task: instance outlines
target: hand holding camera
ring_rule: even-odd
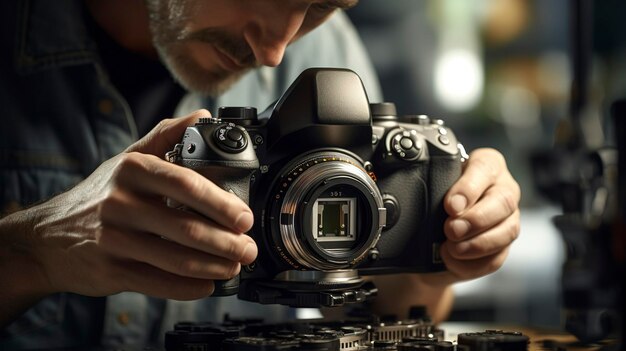
[[[210,116],[207,111],[199,111],[189,116],[174,120],[165,120],[149,134],[126,151],[105,162],[86,179],[70,190],[42,203],[4,218],[3,235],[6,262],[12,262],[16,283],[2,290],[6,297],[20,289],[19,297],[24,301],[9,300],[16,306],[25,305],[49,294],[66,291],[92,296],[103,296],[125,291],[135,291],[158,297],[186,300],[205,297],[213,292],[213,279],[229,279],[238,274],[242,264],[249,264],[255,259],[257,250],[254,240],[244,234],[252,225],[252,215],[247,205],[237,197],[223,190],[194,171],[171,164],[154,155],[164,153],[182,134],[186,127],[203,116]],[[172,198],[195,209],[198,213],[182,212],[163,205],[163,197]]]
[[[446,197],[445,207],[450,216],[446,221],[445,230],[447,241],[442,248],[442,256],[453,281],[473,279],[494,272],[502,265],[507,255],[509,246],[518,236],[520,229],[520,211],[518,207],[521,193],[519,186],[508,171],[505,160],[499,152],[493,149],[483,148],[472,152],[461,177],[452,187]]]

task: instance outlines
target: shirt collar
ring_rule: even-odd
[[[16,50],[17,68],[19,72],[24,74],[42,71],[53,68],[83,64],[93,62],[97,58],[96,45],[88,28],[85,8],[81,0],[24,0],[19,2],[18,14]]]

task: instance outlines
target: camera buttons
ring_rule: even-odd
[[[396,134],[391,141],[391,147],[394,152],[401,158],[405,160],[413,160],[418,159],[420,155],[422,150],[422,146],[417,134],[405,130]]]
[[[449,145],[450,143],[450,142],[449,138],[444,135],[440,135],[438,136],[438,140],[441,144],[445,145]]]
[[[414,144],[412,140],[411,139],[407,137],[404,137],[400,139],[400,144],[402,148],[406,149],[410,149],[412,148]]]
[[[233,124],[227,124],[229,125],[224,125],[216,129],[214,136],[215,141],[219,148],[226,152],[233,153],[239,152],[245,149],[247,145],[247,140],[243,131]]]
[[[240,142],[243,138],[243,133],[240,131],[236,129],[230,129],[226,134],[226,136],[228,140],[236,143]]]

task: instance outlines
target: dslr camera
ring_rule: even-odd
[[[196,124],[187,128],[183,138],[166,156],[169,161],[193,169],[226,190],[232,192],[249,204],[256,220],[249,234],[258,244],[258,257],[254,263],[243,267],[239,275],[232,280],[216,282],[215,296],[238,294],[241,299],[267,304],[277,303],[297,307],[335,306],[368,300],[376,295],[377,289],[361,276],[407,272],[432,272],[446,270],[439,254],[440,244],[444,241],[443,224],[447,216],[443,208],[443,196],[460,175],[462,163],[467,156],[451,130],[440,120],[421,115],[398,116],[392,103],[370,104],[361,80],[355,72],[344,69],[312,68],[301,73],[279,100],[262,113],[251,107],[221,107],[216,117],[202,119]]]

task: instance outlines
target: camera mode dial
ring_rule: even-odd
[[[379,122],[389,121],[393,121],[398,120],[396,107],[394,103],[388,102],[384,102],[380,103],[371,103],[370,106],[371,115],[373,120]]]
[[[416,130],[402,130],[393,136],[391,140],[391,149],[401,158],[405,160],[410,161],[418,159],[422,152],[423,145],[417,134]]]
[[[240,127],[232,123],[228,123],[220,126],[215,130],[214,137],[215,142],[221,150],[231,153],[235,153],[243,151],[247,145],[247,136],[244,130]]]
[[[238,107],[234,106],[232,107],[220,107],[218,110],[218,118],[226,122],[234,122],[240,125],[247,126],[251,125],[257,121],[257,109],[253,107]]]

